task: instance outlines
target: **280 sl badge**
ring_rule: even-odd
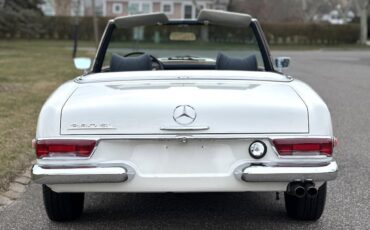
[[[92,129],[90,130],[101,129],[115,129],[111,124],[103,123],[99,124],[91,123],[90,124],[86,123],[76,124],[78,123],[74,123],[70,125],[69,130],[87,130]]]

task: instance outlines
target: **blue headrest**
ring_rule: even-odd
[[[144,54],[139,56],[133,57],[123,57],[119,55],[115,54],[113,54],[111,59],[110,66],[110,70],[111,72],[132,71],[141,71],[152,70],[152,61],[149,55],[148,54]]]
[[[233,58],[221,53],[219,53],[217,57],[216,64],[216,69],[221,70],[240,70],[253,71],[257,71],[258,67],[256,55],[252,55],[245,58]]]

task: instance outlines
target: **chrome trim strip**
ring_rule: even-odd
[[[311,180],[316,181],[328,181],[333,180],[337,177],[338,167],[336,162],[332,161],[329,165],[325,166],[317,167],[278,167],[258,166],[248,165],[241,171],[237,169],[234,173],[238,178],[240,177],[243,181],[248,182],[283,182]]]
[[[187,126],[189,127],[185,126],[168,126],[164,127],[161,127],[160,130],[167,131],[191,131],[195,130],[194,131],[198,130],[199,131],[203,130],[207,130],[211,127],[207,126]]]
[[[56,167],[50,168],[42,167],[36,164],[32,168],[31,172],[32,178],[35,183],[42,184],[64,184],[87,183],[119,183],[127,181],[129,179],[128,172],[125,168],[121,167],[82,167]]]
[[[174,139],[178,139],[180,140],[184,138],[191,139],[267,139],[290,138],[332,138],[332,136],[310,136],[306,134],[301,135],[293,134],[234,134],[236,133],[228,134],[223,133],[215,134],[183,133],[177,134],[134,134],[112,135],[63,135],[54,137],[42,138],[37,138],[37,140],[62,139],[75,139],[98,140],[96,141],[105,140],[152,140],[165,139],[169,140]]]
[[[62,136],[43,138],[39,138],[36,140],[51,140],[60,139],[71,140],[75,139],[82,140],[96,140],[96,145],[92,153],[89,158],[78,159],[73,157],[63,157],[63,159],[57,159],[65,161],[72,160],[79,160],[84,161],[92,158],[96,151],[96,149],[99,145],[100,141],[119,140],[177,140],[183,142],[194,140],[250,140],[248,141],[259,140],[266,141],[266,143],[269,143],[273,152],[277,157],[280,161],[275,161],[275,163],[305,163],[309,164],[312,163],[314,164],[319,162],[324,163],[329,163],[334,158],[321,155],[305,156],[280,156],[276,150],[272,142],[273,139],[288,138],[315,138],[313,139],[322,138],[333,138],[330,136],[320,136],[294,135],[285,135],[247,134],[159,134],[151,135],[153,134],[143,135],[139,134],[137,135],[68,135]],[[41,160],[48,160],[52,161],[57,158],[48,158],[46,157]]]

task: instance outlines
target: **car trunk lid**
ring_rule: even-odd
[[[62,110],[61,125],[61,134],[92,135],[145,134],[168,134],[189,132],[214,134],[237,133],[249,134],[276,133],[308,133],[308,117],[307,108],[302,100],[288,84],[281,82],[229,80],[225,81],[219,80],[196,80],[190,81],[168,80],[153,82],[143,81],[105,82],[81,84],[66,103]]]

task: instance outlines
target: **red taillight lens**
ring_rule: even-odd
[[[333,150],[333,138],[300,138],[296,139],[290,138],[285,139],[273,139],[273,143],[280,156],[303,155],[321,155],[332,156]]]
[[[91,154],[97,142],[93,140],[40,140],[36,142],[36,154],[38,158],[58,156],[83,157],[89,157]]]

